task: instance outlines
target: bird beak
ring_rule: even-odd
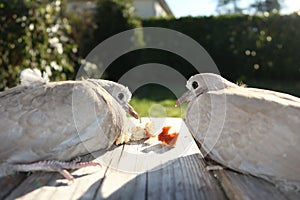
[[[132,116],[137,119],[139,118],[138,114],[134,109],[132,106],[127,103],[125,107],[125,111]]]
[[[195,93],[189,90],[182,95],[176,102],[176,105],[174,106],[178,106],[183,103],[191,100],[192,98],[200,95],[207,92],[209,90],[206,88],[199,88]]]
[[[183,103],[189,101],[193,95],[191,91],[189,90],[183,94],[176,102],[176,106],[178,106]]]

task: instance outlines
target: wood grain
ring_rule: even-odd
[[[251,199],[300,199],[299,193],[295,192],[283,192],[279,190],[273,185],[261,179],[251,176],[233,172],[229,170],[207,171],[206,168],[207,164],[187,128],[181,118],[166,118],[162,119],[153,119],[154,123],[161,125],[159,126],[174,125],[179,131],[180,135],[177,143],[174,148],[163,146],[159,143],[149,145],[145,145],[142,141],[124,145],[116,146],[105,152],[96,152],[83,157],[83,160],[94,160],[101,163],[103,167],[88,167],[71,172],[75,179],[71,185],[58,173],[46,173],[42,172],[34,173],[29,176],[25,174],[1,178],[0,183],[1,190],[0,195],[0,199],[81,199],[150,199]]]

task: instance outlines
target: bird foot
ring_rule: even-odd
[[[81,158],[79,157],[69,162],[65,162],[56,160],[50,160],[40,161],[28,164],[18,164],[14,165],[16,171],[21,171],[25,172],[34,171],[43,171],[54,172],[58,172],[65,178],[69,181],[74,181],[74,177],[65,169],[78,169],[90,166],[101,166],[101,164],[100,163],[92,162],[80,162]]]

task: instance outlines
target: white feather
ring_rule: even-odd
[[[32,69],[28,68],[24,70],[21,73],[20,77],[21,81],[21,85],[25,86],[36,85],[43,84],[49,82],[49,78],[47,73],[45,72],[41,73],[41,71],[35,68],[36,69]]]

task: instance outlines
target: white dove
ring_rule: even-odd
[[[48,77],[46,73],[42,75],[40,71],[36,69],[27,69],[21,72],[21,85],[7,90],[0,93],[0,139],[1,143],[0,148],[0,176],[8,175],[20,171],[55,171],[60,172],[63,176],[69,180],[73,180],[72,175],[65,169],[74,169],[97,164],[92,162],[81,162],[77,159],[69,162],[65,162],[82,155],[87,154],[92,152],[109,148],[114,142],[118,136],[125,134],[126,118],[125,110],[137,118],[137,114],[128,103],[131,97],[130,91],[122,85],[109,81],[91,79],[76,81],[48,82]],[[113,97],[108,93],[112,92]]]
[[[214,160],[234,170],[260,177],[268,180],[280,186],[281,185],[295,186],[299,189],[300,176],[300,99],[291,95],[272,91],[252,88],[244,88],[228,81],[218,75],[209,73],[203,73],[191,77],[187,82],[188,91],[178,98],[177,105],[190,100],[187,110],[186,117],[186,123],[193,135],[201,144],[201,148]]]

